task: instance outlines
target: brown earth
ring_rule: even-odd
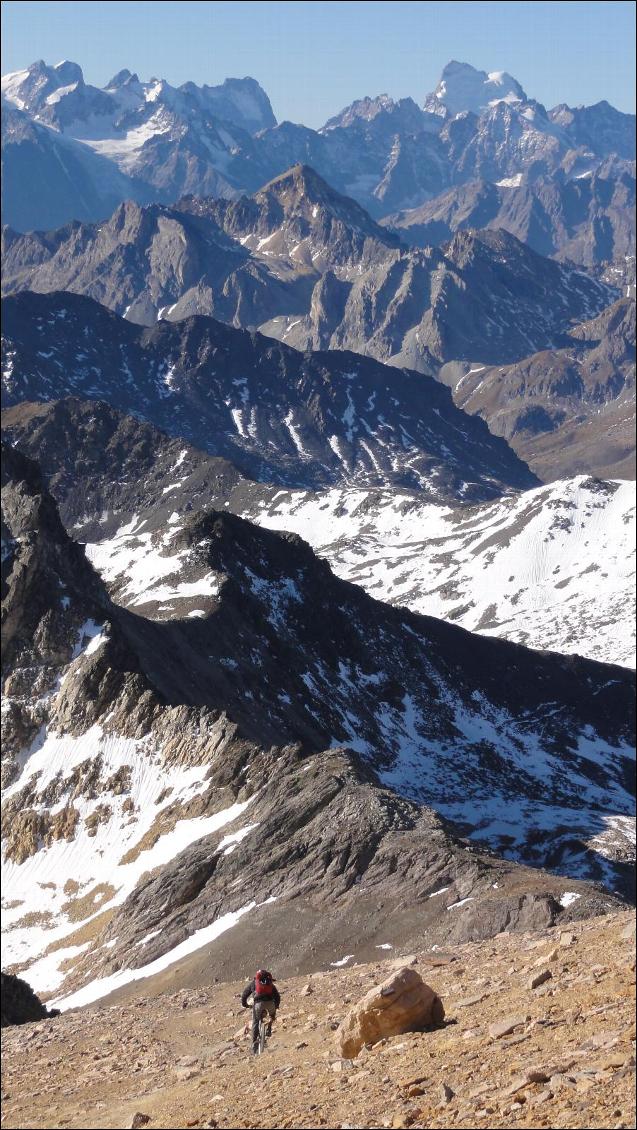
[[[147,1116],[149,1129],[175,1127],[308,1128],[325,1127],[634,1127],[635,913],[619,913],[531,935],[500,935],[492,940],[384,960],[279,982],[283,1005],[265,1056],[251,1059],[239,999],[242,983],[210,984],[174,991],[174,970],[133,986],[125,999],[2,1032],[4,1127],[127,1127],[138,1112]],[[439,1029],[385,1039],[350,1062],[337,1057],[334,1030],[350,1006],[397,965],[412,964],[443,998],[447,1017]]]

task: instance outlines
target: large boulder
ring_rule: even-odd
[[[374,1044],[383,1038],[401,1034],[410,1031],[419,1031],[440,1023],[444,1017],[444,1008],[441,1000],[432,988],[426,984],[413,968],[406,966],[397,970],[380,985],[370,990],[346,1015],[335,1034],[337,1046],[341,1057],[350,1059],[356,1057],[364,1044]]]
[[[16,976],[2,972],[1,977],[1,1027],[31,1022],[59,1015],[59,1010],[49,1010],[42,1003],[27,982]]]

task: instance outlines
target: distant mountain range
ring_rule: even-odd
[[[467,183],[487,182],[480,192],[498,196],[506,189],[506,204],[488,205],[488,221],[468,220],[469,226],[485,226],[498,212],[499,224],[526,238],[536,250],[593,264],[634,252],[634,236],[617,214],[634,199],[634,118],[604,103],[572,109],[563,104],[548,112],[503,71],[489,74],[457,61],[445,66],[439,85],[420,108],[410,97],[396,101],[386,95],[358,100],[317,130],[288,122],[276,124],[267,95],[253,79],[230,79],[216,88],[186,83],[176,89],[162,79],[143,82],[124,69],[102,90],[85,83],[79,65],[67,62],[51,67],[40,60],[28,69],[4,76],[2,90],[7,109],[3,125],[4,220],[17,230],[48,230],[72,220],[103,220],[120,200],[172,203],[185,194],[235,197],[251,192],[297,163],[309,164],[338,191],[357,200],[376,218],[428,205],[433,213],[407,223],[430,236],[460,223],[456,207],[451,225],[432,202],[443,193],[445,201]],[[561,186],[547,203],[546,176]],[[578,182],[595,179],[593,191]],[[538,218],[525,220],[529,208]]]
[[[441,248],[407,248],[395,233],[377,223],[358,203],[336,192],[310,167],[296,166],[251,196],[234,201],[186,196],[177,206],[122,204],[104,224],[71,224],[50,234],[3,232],[4,293],[69,291],[93,298],[133,322],[152,327],[202,314],[273,338],[300,351],[351,351],[392,365],[435,376],[451,387],[458,406],[484,417],[494,433],[504,436],[542,479],[553,479],[584,472],[608,476],[634,474],[634,298],[618,300],[619,288],[539,254],[504,230],[459,231]],[[77,391],[69,381],[55,396]],[[37,310],[26,297],[20,310]],[[334,461],[333,453],[325,452],[326,467]],[[88,305],[86,317],[101,319]],[[561,442],[576,427],[577,437]],[[77,369],[72,356],[68,376]]]
[[[424,104],[382,96],[357,100],[318,130],[275,120],[267,95],[250,77],[202,87],[119,73],[102,90],[86,83],[76,63],[38,64],[3,79],[4,226],[3,230],[2,708],[3,961],[40,991],[87,1003],[247,922],[232,938],[259,940],[266,919],[273,961],[336,966],[393,941],[422,949],[555,925],[617,908],[634,894],[634,679],[631,664],[634,510],[634,477],[634,120],[605,104],[547,111],[510,75],[451,62]],[[241,976],[245,945],[231,972]]]
[[[72,224],[45,235],[4,232],[4,294],[27,289],[38,291],[68,290],[86,294],[140,324],[153,325],[159,317],[175,320],[197,313],[209,314],[235,325],[258,329],[300,349],[349,349],[430,373],[445,361],[462,359],[507,364],[540,349],[554,346],[571,322],[596,315],[618,295],[616,289],[541,256],[504,231],[458,232],[443,249],[408,249],[396,236],[377,224],[358,204],[334,191],[313,169],[297,165],[250,197],[231,202],[206,198],[186,198],[176,206],[122,204],[104,224]]]

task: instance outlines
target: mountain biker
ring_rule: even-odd
[[[252,996],[252,1044],[254,1053],[258,1052],[259,1036],[259,1025],[261,1018],[265,1015],[269,1015],[270,1019],[268,1024],[267,1035],[271,1035],[272,1023],[276,1017],[276,1012],[280,1005],[280,996],[271,974],[266,969],[259,969],[252,980],[243,991],[241,1002],[244,1008],[249,1007],[248,1000]]]

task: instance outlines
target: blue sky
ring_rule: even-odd
[[[527,93],[550,107],[563,101],[573,105],[606,99],[622,111],[634,111],[634,59],[635,9],[633,2],[468,2],[257,2],[126,2],[119,0],[88,2],[39,2],[4,0],[2,7],[2,72],[21,69],[40,57],[53,64],[66,57],[81,64],[87,81],[101,86],[121,67],[137,71],[142,79],[162,76],[175,85],[185,81],[216,83],[228,76],[252,75],[266,88],[279,121],[286,118],[315,127],[356,98],[386,92],[395,97],[410,95],[421,103],[426,93],[434,88],[442,68],[452,57],[486,70],[507,70],[521,82]]]

